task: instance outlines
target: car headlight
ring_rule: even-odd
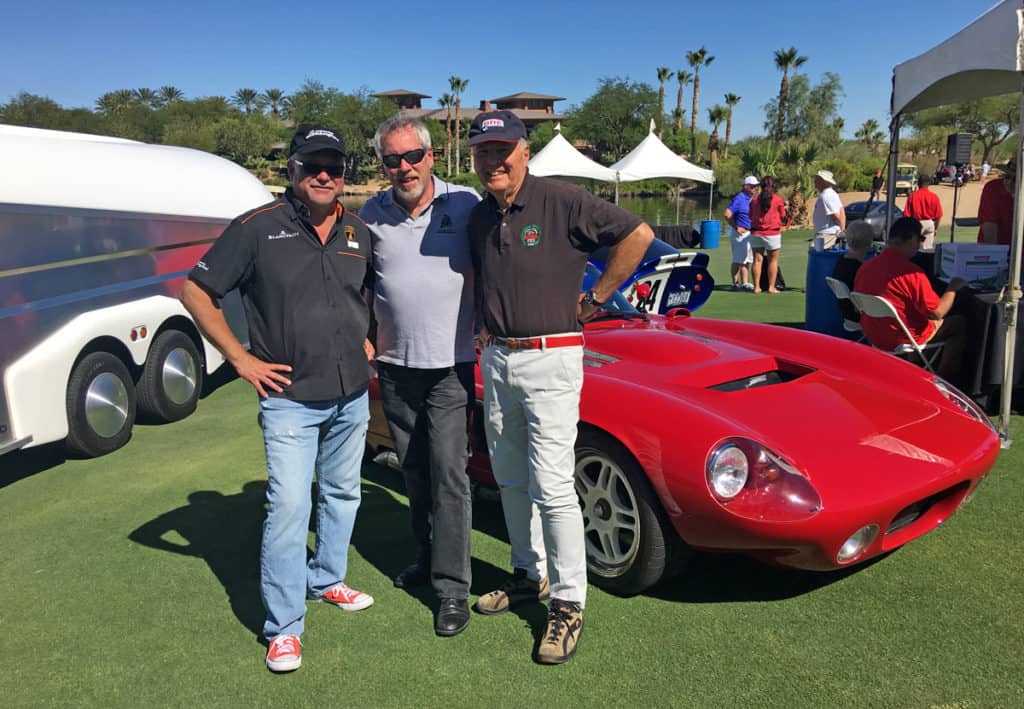
[[[858,530],[847,539],[841,547],[836,557],[837,563],[842,564],[847,563],[855,559],[864,553],[876,539],[879,532],[879,526],[874,524],[869,524]]]
[[[746,518],[762,521],[794,521],[808,518],[820,511],[822,504],[820,496],[809,479],[792,464],[770,449],[754,440],[742,437],[730,437],[721,441],[709,451],[706,464],[706,480],[713,499],[730,512]]]
[[[717,449],[712,455],[708,467],[708,482],[715,494],[722,499],[732,499],[742,490],[748,479],[749,467],[747,457],[739,447],[733,444],[727,444]]]
[[[940,377],[935,376],[932,381],[936,388],[952,403],[962,412],[972,418],[986,425],[995,432],[998,433],[998,429],[984,411],[971,399]]]

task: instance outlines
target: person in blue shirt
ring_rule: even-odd
[[[753,290],[754,286],[749,279],[750,265],[752,261],[752,252],[749,240],[750,228],[749,206],[751,198],[756,194],[759,184],[758,178],[754,176],[746,176],[743,182],[742,190],[736,194],[725,211],[724,216],[730,227],[730,241],[732,249],[731,273],[732,277],[732,290]]]

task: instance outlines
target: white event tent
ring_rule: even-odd
[[[698,167],[673,152],[654,134],[655,124],[652,119],[648,136],[624,157],[609,168],[617,174],[616,187],[616,202],[618,193],[618,183],[657,178],[672,177],[713,184],[714,178],[712,170]],[[710,217],[710,197],[709,199],[709,219]],[[708,194],[714,194],[712,189]]]
[[[616,181],[616,172],[588,158],[573,147],[561,133],[560,125],[556,125],[556,135],[547,145],[531,158],[528,164],[530,173],[537,176],[566,176],[592,179],[609,182]]]
[[[1021,121],[1017,133],[1017,174],[1021,175],[1021,137],[1024,133],[1024,6],[1024,0],[1003,0],[959,32],[923,54],[894,67],[891,112],[890,166],[897,164],[900,121],[903,114],[941,105],[1008,93],[1018,93],[1021,98]],[[1018,306],[1021,296],[1020,279],[1021,269],[1024,186],[1024,178],[1018,178],[1016,190],[1012,240],[1010,251],[1008,284],[1002,299],[1003,316],[1002,325],[1005,329],[1002,395],[1000,413],[1000,431],[1005,445],[1009,445],[1009,421],[1016,339]],[[895,170],[889,170],[887,213],[891,213],[895,192]]]

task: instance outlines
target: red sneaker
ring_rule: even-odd
[[[298,669],[301,665],[301,643],[299,637],[295,635],[280,635],[275,637],[270,641],[266,658],[266,666],[273,672],[289,672]]]
[[[374,602],[373,597],[368,594],[351,588],[343,583],[339,583],[326,591],[318,600],[333,604],[346,611],[357,611],[370,607]]]

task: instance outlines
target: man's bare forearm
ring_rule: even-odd
[[[617,289],[636,269],[651,243],[654,237],[653,230],[644,222],[610,250],[605,269],[593,288],[597,299],[602,302],[607,301]]]
[[[191,280],[186,280],[180,299],[197,324],[204,337],[218,349],[228,362],[235,366],[246,352],[243,346],[231,330],[222,311],[207,292]]]

